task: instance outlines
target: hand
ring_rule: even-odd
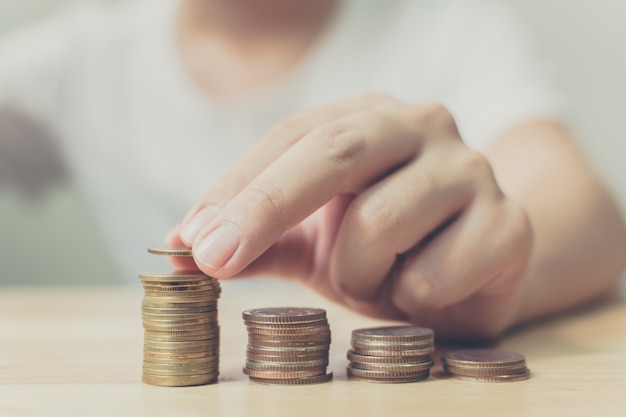
[[[221,279],[237,276],[270,275],[296,279],[332,299],[362,313],[384,318],[405,320],[434,328],[441,337],[491,337],[510,325],[518,307],[521,280],[532,249],[532,231],[525,212],[501,192],[486,158],[464,146],[451,114],[439,105],[411,106],[382,95],[369,95],[303,112],[275,127],[245,154],[203,196],[169,238],[172,244],[179,239],[193,249],[195,263],[203,272]]]

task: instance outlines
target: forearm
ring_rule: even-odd
[[[523,282],[522,293],[516,323],[554,312],[594,299],[610,290],[619,278],[626,264],[626,230],[618,208],[611,197],[580,154],[566,131],[552,123],[533,123],[509,133],[495,144],[488,152],[497,180],[505,193],[524,207],[532,224],[534,233],[534,249]]]

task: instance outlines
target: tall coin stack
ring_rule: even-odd
[[[284,307],[286,308],[270,308],[246,310],[242,315],[249,334],[246,365],[242,370],[253,381],[267,384],[290,385],[302,385],[326,382],[332,380],[332,372],[327,372],[329,348],[331,339],[325,310],[321,309]]]
[[[468,349],[453,351],[446,354],[442,357],[442,363],[446,371],[458,379],[475,382],[511,382],[529,379],[530,373],[524,356],[518,353],[514,352],[486,349]]]
[[[428,378],[431,368],[434,364],[431,355],[434,350],[434,332],[430,329],[411,326],[394,326],[354,330],[352,334],[351,343],[353,349],[349,350],[347,355],[350,362],[347,371],[350,378],[369,382],[386,383],[400,383],[417,382]]]
[[[192,272],[176,272],[168,274],[143,274],[139,275],[145,291],[142,307],[142,320],[145,331],[144,340],[143,382],[153,385],[164,386],[188,386],[208,384],[216,382],[219,374],[219,333],[217,304],[221,291],[219,281],[196,271]],[[191,249],[185,248],[154,247],[149,249],[150,253],[168,256],[191,256]]]

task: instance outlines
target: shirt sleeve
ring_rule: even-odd
[[[502,134],[515,126],[538,119],[563,121],[567,115],[566,101],[557,88],[553,70],[539,54],[533,39],[515,14],[503,5],[492,2],[472,3],[472,7],[466,9],[454,41],[453,54],[449,55],[446,65],[453,75],[444,89],[444,102],[455,116],[465,142],[472,148],[483,150]]]

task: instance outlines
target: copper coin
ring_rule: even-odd
[[[434,340],[434,333],[432,329],[414,326],[389,326],[387,327],[382,327],[359,329],[352,331],[352,339],[364,343],[368,342],[379,343],[395,343],[399,344],[406,343],[425,342]]]
[[[370,350],[418,350],[432,348],[433,346],[433,341],[422,342],[402,343],[393,343],[367,342],[351,340],[351,344],[353,348],[356,348]]]
[[[352,374],[350,368],[348,368],[348,377],[352,380],[354,380],[372,383],[394,384],[399,383],[410,383],[423,381],[429,378],[430,373],[429,371],[425,371],[420,374],[408,377],[401,377],[383,378],[379,379],[375,378],[362,377]]]
[[[272,324],[273,323],[282,323],[287,324],[313,322],[326,318],[326,311],[322,309],[312,308],[286,307],[278,307],[276,308],[264,308],[247,310],[242,313],[243,319],[249,322],[256,323]]]
[[[296,363],[301,362],[324,360],[328,361],[328,352],[325,350],[318,353],[308,354],[299,354],[281,355],[259,354],[253,352],[247,351],[246,354],[247,359],[264,362]]]
[[[384,364],[391,365],[402,364],[419,363],[426,362],[431,360],[431,355],[427,354],[419,356],[367,356],[358,354],[353,351],[355,350],[349,350],[347,354],[347,358],[351,361],[355,362],[371,364]]]
[[[287,372],[265,371],[255,370],[244,367],[243,371],[246,375],[257,378],[270,379],[294,379],[298,378],[311,377],[321,375],[325,373],[325,369],[321,370],[317,369],[307,370],[303,370]]]
[[[527,371],[518,374],[487,376],[475,376],[453,375],[454,378],[465,381],[472,382],[497,383],[510,382],[514,382],[526,380],[530,378],[530,370],[525,370]]]
[[[283,362],[272,362],[256,361],[248,359],[246,361],[246,368],[253,370],[284,372],[304,371],[314,369],[325,369],[329,362],[327,358],[325,360],[294,362],[289,363]]]
[[[192,249],[186,246],[182,245],[157,245],[148,248],[148,253],[152,254],[164,256],[179,257],[193,257]]]
[[[360,378],[377,379],[402,378],[407,378],[421,376],[424,372],[428,372],[429,368],[426,368],[426,370],[415,371],[411,372],[398,372],[376,371],[360,369],[352,367],[348,367],[349,374]]]
[[[257,335],[280,336],[297,336],[306,335],[329,334],[330,330],[329,326],[325,326],[323,327],[304,327],[296,329],[273,329],[257,328],[249,327],[247,330],[250,335]]]
[[[519,353],[507,351],[487,349],[466,349],[464,350],[457,350],[449,352],[442,356],[442,360],[445,364],[460,367],[499,368],[525,364],[525,357]]]
[[[244,320],[244,324],[249,328],[262,329],[268,329],[289,330],[293,329],[296,330],[302,328],[308,328],[310,327],[315,328],[324,327],[328,326],[328,322],[326,318],[324,318],[319,320],[307,322],[297,323],[258,323]]]
[[[333,377],[333,372],[328,372],[328,373],[321,375],[311,377],[307,377],[290,379],[270,379],[255,377],[250,376],[249,381],[255,382],[263,384],[274,385],[307,385],[323,383],[331,381]]]
[[[403,350],[379,349],[369,349],[355,348],[353,349],[354,353],[361,355],[367,356],[384,357],[407,357],[424,356],[429,354],[434,351],[434,347],[430,347],[421,349]]]
[[[444,370],[450,374],[473,377],[485,377],[503,375],[507,375],[524,373],[527,369],[526,364],[516,365],[509,367],[497,368],[457,367],[444,364]]]
[[[274,343],[284,343],[295,342],[309,342],[330,343],[331,337],[330,333],[326,332],[321,334],[287,335],[273,335],[249,334],[248,337],[249,341],[256,341]]]
[[[434,361],[430,361],[413,364],[394,364],[390,365],[386,364],[372,364],[355,362],[351,362],[350,366],[354,369],[357,369],[389,373],[418,373],[429,369],[434,365]]]

